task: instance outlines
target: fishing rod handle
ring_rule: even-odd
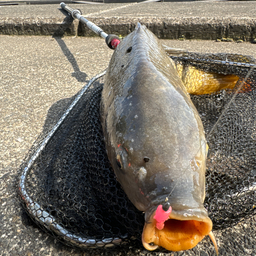
[[[63,2],[61,2],[60,5],[63,10],[65,10],[72,15],[73,18],[72,12],[73,13],[74,10],[68,6]]]
[[[98,35],[104,38],[105,39],[107,38],[108,34],[107,34],[99,27],[93,23],[89,21],[84,17],[82,16],[80,11],[79,10],[75,10],[68,6],[63,2],[60,3],[61,8],[65,10],[69,13],[70,13],[73,18],[78,20],[87,25],[88,28]]]
[[[99,27],[93,23],[87,20],[87,19],[80,15],[80,19],[79,19],[82,23],[86,24],[89,29],[90,29],[95,33],[105,39],[107,38],[108,34],[107,34]]]
[[[89,21],[84,17],[82,16],[80,11],[79,10],[75,10],[68,6],[63,2],[60,3],[61,8],[71,14],[74,19],[77,19],[83,23],[91,30],[98,35],[104,38],[106,43],[107,44],[109,48],[114,50],[118,45],[120,43],[120,39],[118,36],[111,34],[107,34],[99,27],[93,23]]]

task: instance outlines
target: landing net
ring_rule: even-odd
[[[47,117],[43,133],[36,142],[21,169],[21,175],[19,183],[19,193],[25,208],[30,217],[47,232],[69,245],[84,248],[90,248],[113,247],[117,245],[142,247],[141,242],[141,235],[144,223],[144,216],[131,203],[116,180],[105,150],[99,112],[101,93],[104,82],[105,71],[94,78],[76,95],[71,99],[61,118],[56,122]],[[223,54],[207,54],[188,53],[178,57],[172,57],[178,67],[182,67],[183,79],[197,79],[188,73],[191,69],[201,70],[221,74],[232,74],[239,77],[234,87],[209,94],[191,96],[203,122],[209,149],[207,164],[205,205],[213,222],[214,229],[221,229],[234,225],[242,219],[255,214],[256,190],[256,119],[256,77],[255,60],[246,56]]]

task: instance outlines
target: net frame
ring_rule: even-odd
[[[67,109],[57,123],[43,140],[40,145],[35,151],[23,167],[19,182],[19,193],[26,210],[31,217],[41,226],[46,230],[58,237],[60,240],[64,241],[70,245],[82,248],[82,249],[93,248],[112,247],[116,245],[121,245],[126,243],[129,237],[126,233],[117,237],[105,237],[104,239],[84,238],[66,229],[60,224],[57,223],[55,217],[51,215],[48,211],[44,210],[42,206],[31,198],[26,187],[26,180],[30,171],[32,166],[49,141],[51,140],[66,118],[82,97],[87,91],[93,83],[104,76],[106,72],[104,72],[94,77],[86,84]],[[252,63],[252,59],[245,59],[245,62],[241,61],[215,59],[211,58],[210,64],[215,64],[218,66],[234,66],[238,68],[242,67],[247,70],[243,80],[246,81],[255,71],[256,64]],[[196,53],[186,53],[185,55],[177,57],[172,57],[175,61],[188,62],[196,67],[201,66],[202,69],[206,69],[201,65],[209,64],[209,57],[204,59],[200,58],[200,55]],[[234,193],[226,196],[233,200],[240,197],[244,197],[249,194],[255,193],[256,189],[256,181]],[[215,209],[210,209],[209,202],[209,196],[206,196],[206,208],[212,212]],[[210,133],[211,135],[216,128],[218,122],[223,114],[222,112]],[[227,107],[224,109],[229,109],[229,107],[234,101],[236,94],[229,101]],[[243,82],[240,81],[240,83],[236,89],[238,92],[243,86]],[[254,214],[255,212],[253,208],[250,213]],[[226,220],[220,219],[220,223]],[[218,228],[222,228],[220,224]],[[226,73],[225,68],[224,69],[224,73]],[[213,54],[208,56],[214,56]]]
[[[63,227],[59,224],[57,224],[55,219],[48,211],[40,210],[44,207],[41,206],[30,197],[26,189],[26,179],[30,169],[42,150],[43,150],[49,141],[53,136],[67,116],[81,98],[86,92],[93,82],[105,75],[106,71],[104,71],[91,79],[83,88],[62,116],[43,141],[37,150],[32,156],[28,162],[21,175],[19,182],[19,192],[27,211],[32,218],[40,225],[49,230],[59,235],[65,239],[68,242],[82,248],[94,245],[98,247],[106,246],[107,247],[110,245],[117,244],[121,243],[121,239],[126,237],[126,236],[114,238],[106,238],[100,241],[93,239],[85,239],[78,236],[70,232]]]

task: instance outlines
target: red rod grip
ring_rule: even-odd
[[[113,40],[112,38],[111,45],[114,50],[118,45],[120,42],[120,40],[115,38]]]

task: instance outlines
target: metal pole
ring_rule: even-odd
[[[80,14],[82,13],[78,10],[75,10],[66,5],[64,2],[61,2],[60,4],[61,8],[65,10],[72,15],[72,17],[77,19],[83,23],[87,25],[87,27],[93,31],[93,32],[102,37],[105,39],[108,37],[108,34],[107,34],[99,27],[93,23],[89,21]]]

